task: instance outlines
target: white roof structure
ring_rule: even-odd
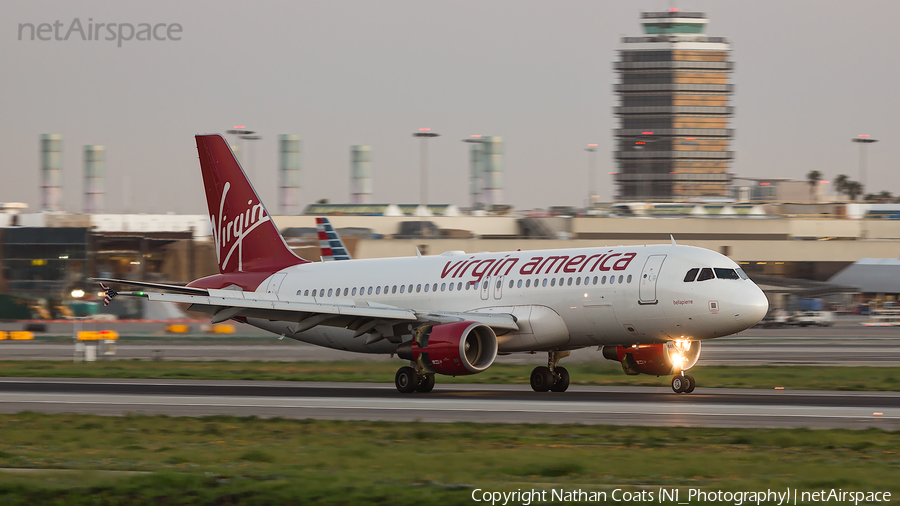
[[[862,293],[884,293],[895,294],[900,293],[900,259],[892,258],[862,258],[831,277],[828,282],[833,284],[857,287]]]

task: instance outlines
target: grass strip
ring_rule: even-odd
[[[560,425],[440,424],[264,419],[219,416],[199,418],[148,416],[105,417],[89,415],[53,415],[27,412],[0,417],[0,504],[420,504],[471,504],[472,489],[508,491],[531,488],[600,491],[664,486],[741,491],[794,488],[809,490],[837,488],[862,491],[879,490],[900,494],[900,434],[883,431],[673,428]]]
[[[0,361],[0,377],[124,378],[220,380],[276,380],[293,381],[392,382],[397,369],[403,365],[404,361],[385,362],[369,361],[299,362],[163,361],[117,360],[86,363],[54,361]],[[745,388],[771,389],[778,387],[794,390],[897,391],[900,387],[900,368],[892,367],[764,366],[701,366],[690,371],[700,387]],[[612,385],[668,386],[671,377],[626,376],[619,365],[613,362],[578,362],[566,365],[573,385]],[[438,384],[529,384],[531,365],[496,364],[481,374],[459,377],[438,376]]]

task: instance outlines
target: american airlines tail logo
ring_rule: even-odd
[[[237,248],[238,271],[243,271],[242,254],[242,247],[243,239],[258,226],[271,220],[261,202],[254,205],[252,199],[247,201],[246,210],[228,220],[228,216],[223,215],[224,204],[231,186],[230,182],[226,182],[220,199],[218,218],[214,215],[209,216],[212,227],[213,238],[217,246],[216,251],[219,267],[223,272]]]

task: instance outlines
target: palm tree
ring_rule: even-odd
[[[849,181],[848,176],[844,174],[840,174],[835,178],[833,183],[836,191],[842,195],[846,193],[846,186]]]
[[[814,201],[815,190],[816,186],[821,179],[822,175],[820,171],[816,170],[811,170],[807,175],[807,179],[810,186],[810,201]]]
[[[855,181],[848,181],[845,186],[845,191],[851,201],[855,201],[857,197],[863,193],[864,188],[859,182]]]

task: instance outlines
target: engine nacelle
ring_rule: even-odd
[[[491,365],[497,356],[498,344],[494,331],[488,326],[477,322],[466,321],[431,326],[415,336],[412,341],[401,344],[396,351],[400,358],[415,361],[425,366],[429,366],[437,373],[454,376],[475,374],[483,371]]]
[[[603,356],[608,359],[618,361],[622,364],[624,372],[629,375],[647,374],[659,376],[673,374],[683,370],[687,370],[694,366],[699,359],[701,348],[700,341],[679,340],[662,343],[631,346],[604,346],[602,350]]]

